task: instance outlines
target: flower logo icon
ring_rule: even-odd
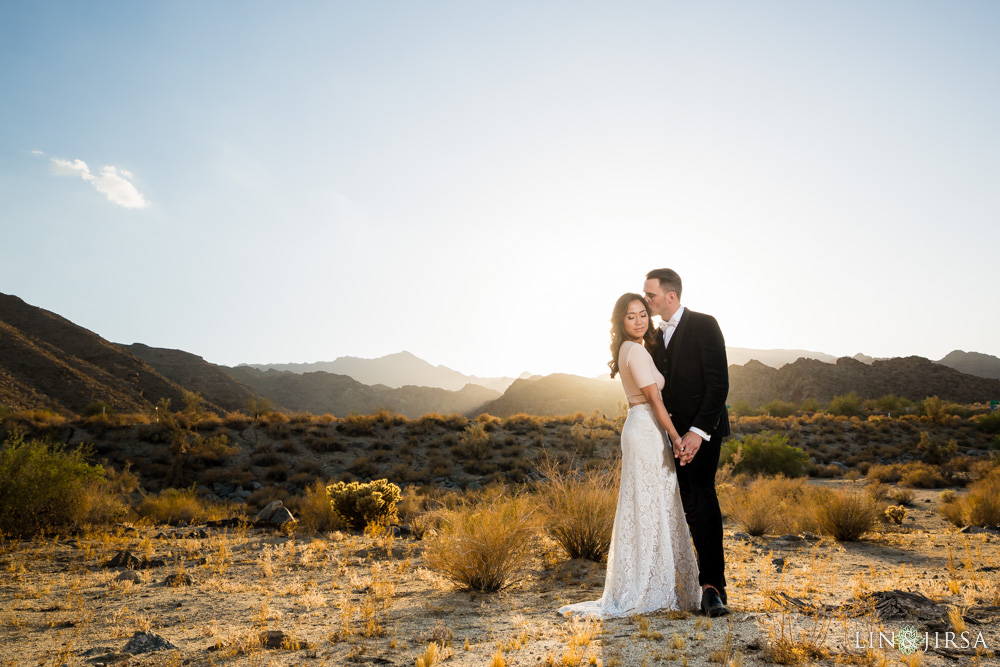
[[[902,627],[895,637],[897,649],[904,654],[912,654],[919,648],[922,642],[922,638],[915,627],[911,625],[907,625]]]

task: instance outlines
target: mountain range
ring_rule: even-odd
[[[151,412],[154,404],[165,397],[175,408],[183,405],[185,392],[198,392],[205,409],[217,412],[238,410],[266,398],[275,409],[344,415],[386,409],[412,417],[431,412],[507,416],[518,413],[553,415],[596,410],[613,415],[622,397],[619,382],[564,374],[510,378],[480,378],[428,363],[405,351],[374,360],[349,357],[313,364],[219,366],[189,352],[151,347],[140,343],[118,345],[51,312],[30,305],[15,296],[0,294],[0,408],[15,410],[42,408],[66,414],[79,414],[98,401],[122,412]],[[969,403],[1000,398],[1000,358],[956,350],[937,362],[919,357],[876,359],[860,354],[842,358],[800,350],[751,350],[730,347],[731,360],[744,362],[730,365],[730,403],[744,400],[755,406],[776,399],[797,402],[810,397],[821,401],[854,390],[865,399],[891,393],[916,400],[932,395],[956,402]]]

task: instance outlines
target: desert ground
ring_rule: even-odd
[[[293,529],[152,525],[142,522],[0,544],[0,665],[418,665],[613,665],[900,664],[947,665],[1000,664],[993,652],[1000,649],[1000,532],[984,529],[962,532],[939,515],[940,491],[916,489],[908,515],[899,526],[884,526],[856,542],[841,542],[811,534],[750,537],[727,519],[725,540],[731,616],[711,620],[695,612],[663,612],[600,623],[562,618],[554,611],[563,604],[601,596],[604,566],[581,560],[568,560],[555,542],[541,537],[519,582],[500,593],[466,592],[425,566],[424,541],[387,532],[297,534]],[[919,634],[921,649],[908,653],[890,643],[915,628]],[[169,643],[158,651],[141,652],[142,633],[151,633]],[[114,567],[106,564],[125,550],[142,562]],[[864,485],[864,479],[811,482],[839,487]]]

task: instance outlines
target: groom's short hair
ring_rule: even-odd
[[[682,291],[682,282],[680,276],[673,270],[668,268],[654,269],[645,275],[647,280],[654,279],[658,280],[664,293],[672,291],[676,293],[678,300],[680,300]]]

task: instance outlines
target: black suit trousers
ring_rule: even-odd
[[[715,476],[720,458],[722,437],[716,435],[709,441],[703,441],[699,450],[687,465],[681,466],[679,460],[675,459],[679,488],[686,519],[691,533],[699,564],[699,585],[709,584],[721,591],[725,588],[722,515],[715,487]]]

